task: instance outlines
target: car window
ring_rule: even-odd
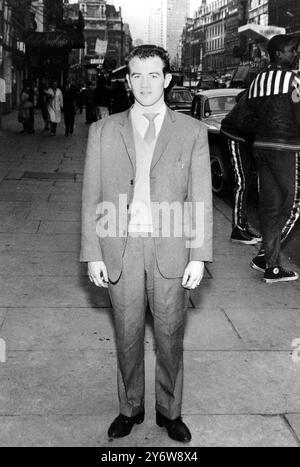
[[[181,103],[188,102],[192,102],[192,96],[188,90],[186,90],[181,91],[171,91],[169,94],[168,99],[170,103],[178,103],[183,102]]]
[[[227,113],[233,108],[236,103],[236,97],[234,96],[220,96],[218,97],[213,97],[208,99],[205,104],[205,108],[204,110],[205,114],[210,113],[208,114],[221,113]]]

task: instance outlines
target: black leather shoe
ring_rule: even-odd
[[[175,418],[177,419],[172,420],[164,416],[160,412],[156,412],[156,422],[159,427],[166,427],[167,431],[170,438],[177,441],[187,443],[185,442],[190,442],[192,437],[190,431],[187,426],[183,422],[181,417]]]
[[[113,422],[110,427],[108,431],[108,436],[111,438],[121,438],[127,436],[131,431],[134,425],[143,423],[145,413],[143,409],[143,411],[133,417],[128,417],[122,414],[119,414],[118,416]]]

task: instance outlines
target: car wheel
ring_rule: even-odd
[[[219,156],[215,155],[211,158],[211,162],[212,184],[212,188],[214,193],[220,193],[224,190],[225,182],[225,170],[223,162]]]

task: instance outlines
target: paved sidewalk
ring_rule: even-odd
[[[147,379],[146,418],[144,424],[134,427],[129,437],[109,443],[106,433],[109,425],[118,412],[115,347],[110,305],[106,291],[101,292],[89,283],[84,266],[78,263],[79,247],[81,186],[85,148],[88,129],[83,115],[77,117],[77,127],[73,137],[64,138],[62,124],[55,139],[38,129],[34,135],[20,135],[15,113],[3,118],[4,131],[0,136],[0,338],[6,342],[6,363],[0,363],[0,446],[154,446],[182,446],[168,438],[164,430],[154,424],[154,342],[149,319],[145,338]],[[256,250],[253,246],[232,245],[229,241],[231,212],[221,199],[215,198],[215,263],[209,265],[201,288],[192,294],[185,337],[185,379],[183,415],[193,434],[191,446],[300,446],[300,361],[292,357],[292,341],[300,336],[300,283],[269,285],[263,283],[261,274],[249,269],[249,262]],[[36,128],[43,128],[38,116]]]

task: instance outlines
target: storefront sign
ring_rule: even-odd
[[[61,49],[73,49],[84,48],[84,38],[82,32],[74,30],[75,31],[47,32],[39,32],[29,33],[26,40],[26,45],[32,49],[46,50]]]
[[[108,41],[106,40],[101,40],[98,38],[97,37],[95,48],[95,53],[98,55],[105,55],[107,51]]]
[[[264,26],[252,23],[251,24],[247,24],[240,27],[239,26],[238,32],[241,34],[245,35],[250,39],[255,39],[260,37],[269,40],[273,37],[280,34],[285,34],[286,30],[286,29],[282,27],[272,26]]]
[[[100,65],[98,64],[102,65],[104,61],[104,58],[100,58],[98,59],[90,59],[90,64],[95,64]]]

